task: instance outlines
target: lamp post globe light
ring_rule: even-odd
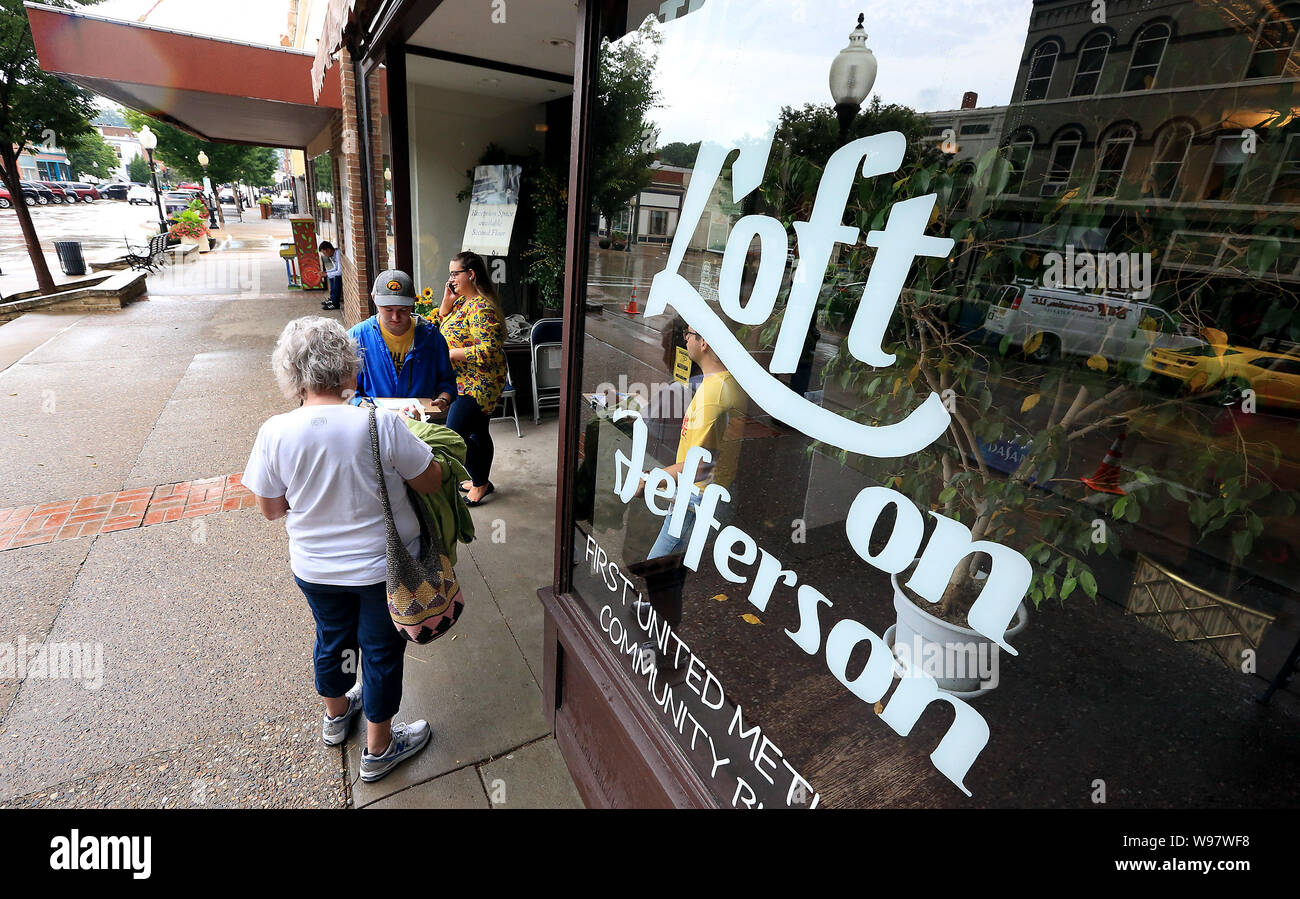
[[[829,85],[839,122],[839,138],[842,144],[846,139],[851,125],[865,99],[869,96],[877,74],[877,62],[871,50],[866,46],[867,34],[863,28],[864,14],[859,14],[856,28],[849,34],[849,44],[841,50],[832,63],[829,75]]]
[[[209,209],[210,220],[209,227],[214,230],[217,228],[215,202],[215,198],[212,190],[212,186],[207,174],[207,170],[210,159],[204,151],[200,150],[197,156],[197,160],[204,170],[203,185],[204,197]]]
[[[159,216],[160,232],[167,233],[167,227],[159,190],[156,167],[153,156],[153,151],[157,145],[157,137],[151,130],[148,125],[144,125],[139,133],[138,138],[141,147],[145,150],[151,172],[152,180]]]

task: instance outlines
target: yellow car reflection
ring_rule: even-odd
[[[1300,355],[1272,352],[1244,347],[1206,345],[1201,347],[1179,350],[1155,348],[1144,358],[1143,365],[1153,373],[1180,383],[1189,393],[1216,391],[1224,405],[1238,405],[1242,400],[1246,389],[1253,390],[1257,406],[1294,409],[1300,408]]]

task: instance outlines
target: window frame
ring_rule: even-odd
[[[1242,138],[1237,134],[1218,135],[1212,147],[1212,153],[1205,174],[1201,188],[1199,202],[1208,203],[1230,203],[1235,201],[1237,194],[1254,157],[1249,155],[1243,164],[1231,191],[1227,196],[1215,198],[1208,198],[1207,193],[1211,177],[1214,172],[1219,147],[1226,142],[1233,141],[1241,142]]]
[[[1012,140],[1001,148],[1001,151],[1007,151],[1007,160],[1012,169],[1007,185],[998,195],[1002,196],[1023,196],[1022,190],[1027,177],[1030,162],[1036,143],[1033,135],[1025,130],[1012,135]],[[1010,189],[1016,171],[1013,160],[1013,153],[1015,149],[1022,146],[1027,148],[1023,165],[1019,171],[1020,179],[1014,190]]]
[[[1274,198],[1274,192],[1281,175],[1288,163],[1290,154],[1293,146],[1300,146],[1300,132],[1295,132],[1288,135],[1281,154],[1274,169],[1265,200],[1265,204],[1288,205],[1300,205],[1300,203],[1292,203],[1288,204],[1280,203]],[[1300,158],[1291,161],[1296,168],[1294,174],[1300,175]]]
[[[1099,199],[1110,199],[1115,197],[1127,171],[1137,137],[1137,128],[1128,124],[1117,124],[1108,129],[1098,142],[1090,196]],[[1111,144],[1120,142],[1121,140],[1127,143],[1122,164],[1119,169],[1113,189],[1107,194],[1097,193],[1103,171],[1102,167]]]
[[[1173,35],[1173,29],[1167,22],[1159,21],[1146,23],[1135,35],[1121,93],[1137,92],[1156,89],[1159,74],[1168,45]],[[1140,87],[1129,87],[1136,67],[1136,58],[1139,47],[1143,42],[1148,34],[1157,29],[1164,29],[1164,35],[1159,57],[1154,66],[1142,65],[1143,69],[1152,68],[1151,84]]]
[[[1177,201],[1178,197],[1187,187],[1183,182],[1183,175],[1191,148],[1195,140],[1196,130],[1191,123],[1184,121],[1174,121],[1163,126],[1156,132],[1151,160],[1148,166],[1148,176],[1153,190],[1150,199]],[[1172,189],[1167,197],[1154,192],[1159,182],[1156,173],[1156,166],[1162,164],[1160,159],[1163,142],[1171,140],[1179,133],[1186,133],[1186,142],[1173,180]]]
[[[1110,52],[1115,43],[1113,35],[1103,31],[1095,32],[1084,40],[1079,49],[1075,73],[1071,81],[1070,96],[1075,97],[1091,96],[1096,95],[1104,68]],[[1085,56],[1089,51],[1096,48],[1088,46],[1098,39],[1104,40],[1105,46],[1101,54],[1100,64],[1093,70],[1084,71],[1082,68]],[[1077,89],[1080,76],[1096,75],[1091,89],[1086,92],[1082,92]]]
[[[1048,99],[1055,68],[1063,51],[1063,43],[1060,39],[1053,37],[1041,41],[1031,52],[1026,74],[1025,84],[1022,93],[1022,102],[1031,102]],[[1052,48],[1052,60],[1045,79],[1041,76],[1034,76],[1035,63],[1045,52],[1048,48]],[[1030,86],[1037,81],[1045,81],[1042,96],[1030,97]]]
[[[1278,14],[1290,9],[1293,13],[1292,17],[1282,18],[1273,18],[1267,12],[1261,16],[1256,29],[1254,40],[1241,77],[1242,81],[1266,78],[1285,77],[1285,67],[1295,56],[1300,45],[1300,3],[1288,3],[1277,9]],[[1256,58],[1261,54],[1260,43],[1266,29],[1271,23],[1291,23],[1292,29],[1291,47],[1282,68],[1283,72],[1270,75],[1252,75],[1251,70]]]
[[[1074,175],[1075,168],[1078,163],[1079,152],[1086,138],[1084,130],[1078,126],[1068,126],[1060,131],[1052,143],[1042,184],[1040,188],[1040,196],[1059,196],[1067,190]],[[1053,181],[1051,177],[1058,151],[1062,146],[1072,142],[1074,146],[1070,164],[1063,181]],[[1061,189],[1055,192],[1048,193],[1048,187],[1059,185]]]

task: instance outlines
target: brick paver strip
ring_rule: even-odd
[[[175,521],[218,512],[250,508],[256,505],[255,497],[242,483],[242,473],[87,496],[26,506],[0,509],[0,551]]]

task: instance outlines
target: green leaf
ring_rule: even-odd
[[[1094,577],[1089,570],[1085,569],[1079,572],[1078,580],[1084,591],[1089,597],[1095,599],[1097,592],[1097,585]]]
[[[1060,597],[1062,601],[1066,600],[1076,588],[1077,582],[1077,578],[1071,576],[1064,579],[1061,586]]]
[[[1184,502],[1188,502],[1188,495],[1185,490],[1181,485],[1171,482],[1166,481],[1164,486],[1170,495],[1177,500]]]
[[[956,487],[948,486],[941,491],[938,498],[938,502],[942,504],[946,504],[956,496],[957,492]]]
[[[1231,540],[1234,552],[1239,558],[1243,558],[1249,555],[1254,540],[1254,536],[1249,529],[1245,529],[1234,532]]]
[[[1111,511],[1113,517],[1117,519],[1123,517],[1128,504],[1129,496],[1121,496],[1113,505]]]

